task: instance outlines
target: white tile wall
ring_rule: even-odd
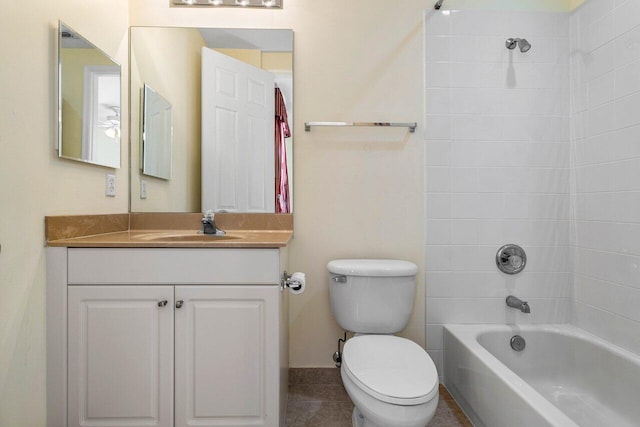
[[[588,0],[572,14],[507,11],[427,11],[425,19],[426,195],[426,243],[427,349],[439,368],[442,364],[442,323],[570,322],[634,352],[640,353],[640,158],[640,0]],[[493,257],[498,247],[511,241],[526,248],[529,261],[525,272],[515,277],[504,275],[496,270]],[[533,312],[528,316],[505,307],[504,296],[512,293],[529,301]],[[528,54],[503,48],[507,37],[526,37],[534,46]]]
[[[636,353],[640,352],[640,242],[640,2],[636,0],[617,1],[590,0],[571,15],[572,99],[572,121],[588,116],[587,133],[574,132],[573,141],[575,165],[575,219],[574,312],[573,323],[585,329]]]
[[[532,12],[464,10],[443,12],[427,11],[425,22],[426,196],[426,283],[427,349],[440,367],[442,359],[442,325],[446,323],[543,323],[568,321],[571,309],[570,188],[569,32],[567,14]],[[530,259],[524,274],[511,276],[500,273],[495,266],[495,253],[504,243],[516,243],[524,247]],[[504,300],[509,293],[528,299],[533,313],[526,315],[506,307]],[[526,37],[533,47],[528,53],[507,50],[504,43],[508,37]],[[608,92],[608,81],[592,87],[599,95],[598,105],[614,101]],[[609,123],[603,132],[614,127],[614,117],[611,113]],[[593,41],[606,38],[604,34]]]

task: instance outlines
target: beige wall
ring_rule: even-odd
[[[200,77],[201,57],[201,49],[204,45],[204,41],[197,29],[187,29],[145,28],[132,30],[132,34],[135,39],[135,46],[131,54],[131,165],[139,165],[133,168],[131,177],[133,193],[131,210],[135,212],[144,212],[165,210],[179,212],[200,212],[200,177],[201,81]],[[167,180],[141,175],[141,159],[140,155],[141,139],[141,91],[145,83],[149,85],[158,93],[172,104],[173,125],[172,178]],[[147,182],[147,199],[140,199],[140,178]]]
[[[584,3],[587,0],[571,0],[571,9],[573,10],[575,9]]]
[[[131,25],[150,25],[291,28],[295,33],[294,84],[295,104],[295,238],[291,244],[289,269],[307,272],[308,286],[304,294],[290,298],[290,363],[291,367],[310,366],[330,366],[341,330],[334,321],[330,310],[326,266],[329,259],[345,257],[384,257],[409,259],[420,266],[419,288],[413,317],[406,334],[420,344],[424,344],[423,226],[423,141],[422,11],[430,5],[421,0],[403,0],[402,5],[386,0],[299,0],[286,2],[283,10],[254,10],[170,8],[167,3],[154,0],[137,0],[131,3]],[[416,121],[420,124],[416,135],[401,129],[346,129],[316,128],[310,133],[304,132],[304,121]]]
[[[257,68],[261,68],[262,64],[262,52],[258,49],[239,49],[221,48],[217,48],[213,49],[221,53],[253,66]]]
[[[269,70],[274,72],[283,71],[287,72],[291,72],[293,68],[293,56],[291,52],[262,52],[261,59],[263,69]]]
[[[291,52],[265,52],[255,49],[238,49],[216,48],[214,50],[259,68],[274,72],[282,71],[291,72],[293,67],[293,56]]]
[[[54,150],[57,132],[54,122],[57,112],[55,71],[57,63],[55,52],[58,19],[62,20],[122,64],[127,63],[128,0],[100,0],[89,2],[82,0],[35,0],[31,2],[2,2],[0,16],[0,26],[7,36],[0,39],[0,51],[4,60],[0,70],[0,254],[0,427],[36,427],[45,425],[45,287],[44,216],[56,214],[128,212],[128,168],[126,147],[122,155],[122,168],[117,170],[117,198],[104,197],[105,173],[113,173],[112,169],[59,159]],[[128,99],[123,96],[123,118],[128,116]],[[126,79],[123,79],[123,94],[127,94]],[[126,142],[127,127],[124,121],[124,138]],[[128,72],[125,65],[123,75]]]

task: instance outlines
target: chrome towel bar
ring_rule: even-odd
[[[305,122],[305,131],[309,132],[312,126],[327,126],[350,127],[404,127],[409,128],[409,133],[414,133],[417,126],[416,122],[407,123],[389,122]]]

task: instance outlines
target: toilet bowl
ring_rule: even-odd
[[[341,376],[346,390],[355,406],[352,419],[354,427],[425,427],[435,412],[438,401],[438,376],[435,365],[425,350],[411,340],[390,335],[404,329],[410,316],[415,290],[416,265],[407,261],[391,260],[332,260],[327,267],[330,273],[330,294],[332,311],[337,321],[343,328],[357,334],[346,342],[342,354]]]
[[[353,425],[357,427],[425,427],[434,414],[438,403],[438,375],[434,364],[426,352],[414,342],[403,338],[387,335],[361,335],[348,340],[344,347],[341,375],[345,387],[356,408],[353,418]]]

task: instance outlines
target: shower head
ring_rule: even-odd
[[[515,38],[510,38],[505,42],[505,46],[509,49],[512,50],[518,45],[521,52],[524,53],[528,52],[531,48],[531,44],[525,39]]]
[[[524,53],[528,52],[531,48],[532,47],[530,43],[525,39],[523,38],[524,39],[519,39],[518,43],[521,52]]]

